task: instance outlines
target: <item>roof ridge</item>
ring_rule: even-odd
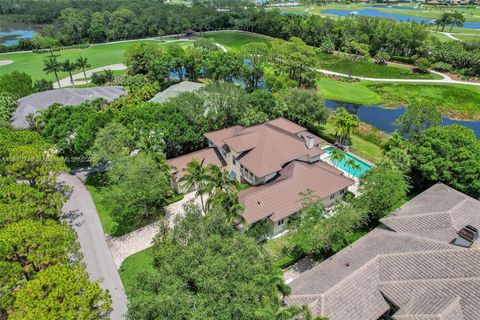
[[[456,252],[464,252],[479,251],[480,253],[480,247],[466,248],[458,247],[458,249],[456,249],[453,245],[451,249],[439,249],[435,250],[415,251],[400,252],[394,253],[389,253],[378,255],[381,256],[403,256],[413,254],[426,254],[435,253]]]
[[[385,220],[402,219],[413,218],[425,216],[435,215],[442,214],[446,214],[450,215],[450,210],[434,212],[422,213],[412,215],[398,216],[394,216],[394,213],[390,214],[380,220]]]
[[[465,276],[463,277],[439,278],[421,279],[400,280],[380,281],[379,282],[380,285],[385,284],[408,283],[415,283],[434,282],[438,282],[459,281],[480,281],[480,276],[469,277]]]

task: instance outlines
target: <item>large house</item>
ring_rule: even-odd
[[[291,295],[284,301],[289,305],[307,305],[314,315],[326,317],[331,320],[372,320],[383,319],[406,320],[469,320],[480,319],[480,250],[478,238],[478,228],[480,228],[480,201],[471,198],[441,183],[433,186],[404,205],[400,209],[381,220],[383,226],[377,228],[338,253],[294,279],[287,279],[292,290]]]
[[[185,191],[178,182],[187,164],[193,159],[203,160],[205,165],[212,163],[221,167],[228,171],[231,177],[241,183],[247,183],[253,186],[239,193],[239,200],[245,207],[243,214],[246,221],[251,224],[264,220],[271,224],[271,232],[276,233],[282,230],[290,217],[301,209],[301,192],[311,191],[328,206],[341,198],[349,186],[353,185],[354,181],[346,177],[343,173],[327,163],[321,160],[321,155],[325,152],[320,145],[328,145],[325,141],[309,132],[304,128],[284,118],[280,118],[249,127],[236,126],[204,134],[210,147],[205,149],[173,159],[167,161],[172,168],[175,179],[174,185],[180,193]]]

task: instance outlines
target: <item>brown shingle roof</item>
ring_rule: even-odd
[[[299,193],[309,190],[312,190],[321,200],[353,184],[354,181],[344,176],[340,171],[325,163],[319,162],[312,164],[299,161],[293,161],[280,171],[279,176],[273,181],[265,185],[254,187],[244,190],[239,193],[239,200],[247,208],[242,214],[249,224],[269,217],[273,221],[278,221],[300,210],[302,206]]]
[[[318,156],[324,152],[317,145],[324,140],[314,136],[315,145],[312,149],[308,149],[305,143],[303,136],[307,133],[306,129],[284,118],[280,118],[261,124],[246,128],[238,126],[212,132],[205,134],[205,137],[219,147],[227,146],[238,153],[247,152],[238,158],[238,162],[258,177],[263,177],[279,171],[288,162],[298,159]]]
[[[354,320],[377,319],[388,310],[387,300],[399,308],[393,318],[400,320],[417,320],[421,319],[470,320],[478,319],[480,312],[480,248],[477,246],[467,249],[450,244],[455,232],[466,224],[480,227],[480,202],[442,184],[437,184],[404,205],[398,211],[383,219],[394,231],[377,228],[348,247],[303,274],[291,283],[292,293],[286,300],[287,304],[299,305],[306,304],[312,307],[312,312],[316,315],[328,316],[330,320]],[[449,224],[445,211],[452,218]],[[438,214],[438,222],[431,217]]]
[[[177,179],[182,177],[184,173],[184,169],[194,158],[200,161],[204,161],[204,166],[211,164],[216,165],[220,167],[224,167],[225,163],[221,156],[218,153],[215,148],[207,148],[198,151],[167,160],[167,164],[172,168],[174,174]]]

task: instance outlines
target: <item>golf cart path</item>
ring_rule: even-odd
[[[100,67],[94,69],[86,70],[85,74],[86,74],[87,78],[91,78],[92,74],[106,70],[116,71],[120,70],[124,70],[128,68],[127,67],[126,65],[122,63],[117,63],[119,64],[114,64],[106,66]],[[83,71],[79,73],[77,73],[72,76],[76,85],[80,85],[85,84],[90,82],[90,80],[85,81]],[[70,77],[66,77],[66,78],[60,80],[60,87],[65,87],[74,85],[71,82]],[[54,88],[58,89],[59,87],[58,81],[54,83]]]
[[[76,231],[80,248],[89,278],[93,281],[100,281],[100,286],[104,289],[108,289],[112,300],[112,311],[109,317],[113,320],[123,319],[127,311],[127,299],[122,282],[119,275],[113,258],[108,246],[97,211],[90,193],[82,182],[76,175],[68,174],[61,174],[58,179],[61,184],[71,187],[71,193],[69,198],[62,208],[62,218]]]
[[[460,84],[467,85],[480,86],[480,83],[464,81],[454,80],[447,75],[439,72],[433,71],[429,71],[439,75],[443,77],[443,79],[435,79],[430,80],[422,79],[403,79],[375,78],[356,76],[351,76],[351,78],[361,80],[381,82],[391,82],[396,83],[400,82],[407,83],[428,83],[451,84]],[[327,75],[331,75],[335,76],[348,78],[349,75],[341,73],[331,71],[323,69],[315,69],[319,72]]]

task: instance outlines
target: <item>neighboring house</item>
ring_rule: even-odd
[[[12,124],[14,128],[24,129],[29,127],[27,116],[31,114],[34,115],[37,111],[44,110],[54,104],[60,104],[66,106],[76,106],[86,102],[100,98],[104,99],[108,102],[111,102],[125,95],[126,93],[122,87],[116,86],[106,86],[104,87],[78,88],[70,88],[51,90],[33,94],[22,98],[17,101],[18,106],[12,118]]]
[[[328,144],[323,140],[310,133],[304,128],[284,118],[279,118],[267,122],[249,127],[236,126],[204,134],[209,143],[209,148],[176,158],[167,161],[174,168],[175,178],[173,184],[180,193],[184,191],[179,182],[181,172],[192,158],[205,159],[205,165],[212,163],[219,165],[229,172],[230,177],[241,183],[247,183],[253,186],[239,193],[239,201],[244,205],[245,210],[242,214],[249,225],[264,220],[270,223],[272,235],[282,231],[291,216],[295,214],[302,208],[300,193],[310,191],[327,206],[341,199],[347,188],[355,183],[341,172],[325,162],[320,161],[324,151],[319,144]]]
[[[185,172],[184,170],[191,161],[195,159],[203,163],[205,167],[211,164],[224,168],[225,164],[221,156],[216,149],[212,148],[207,148],[194,152],[175,158],[167,160],[168,165],[171,167],[171,172],[174,178],[172,181],[172,185],[175,190],[179,193],[184,193],[189,191],[185,189],[183,184],[180,180],[183,176]]]
[[[438,183],[404,205],[399,210],[380,220],[385,225],[375,229],[343,250],[302,274],[296,279],[289,283],[292,290],[291,295],[284,299],[287,305],[307,305],[314,315],[327,317],[331,320],[375,320],[379,319],[412,320],[430,319],[447,320],[472,320],[480,318],[480,250],[476,229],[480,228],[480,201],[471,198],[445,185]]]
[[[156,103],[164,103],[173,98],[183,93],[188,92],[193,92],[203,87],[205,84],[194,82],[188,81],[184,81],[177,84],[173,85],[169,87],[163,91],[156,94],[150,101]]]

